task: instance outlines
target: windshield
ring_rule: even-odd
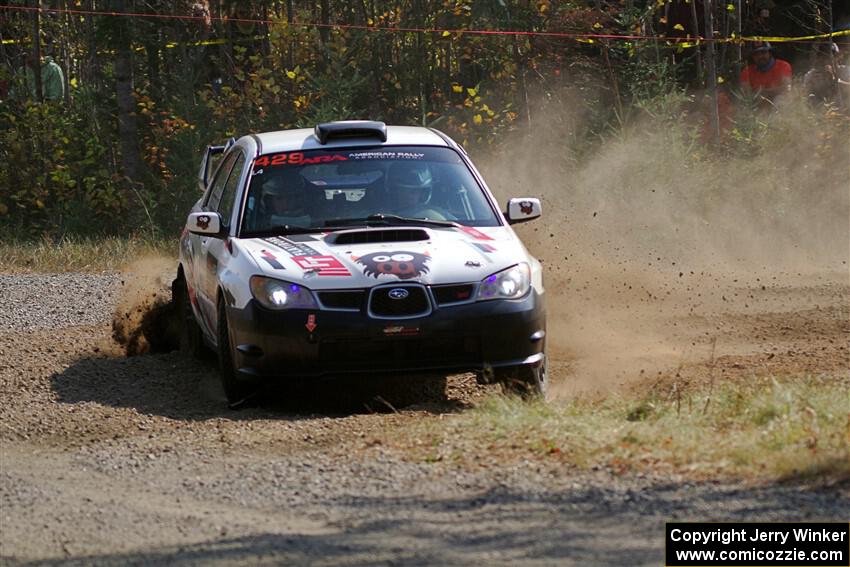
[[[499,222],[482,189],[458,154],[450,148],[397,146],[372,149],[320,150],[262,155],[254,161],[242,226],[243,234],[274,232],[296,232],[374,224],[412,224],[417,218],[433,225],[499,226]]]

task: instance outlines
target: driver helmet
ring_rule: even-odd
[[[295,215],[303,213],[304,205],[304,185],[299,174],[295,173],[286,175],[274,175],[262,185],[264,202],[274,215]]]
[[[410,161],[400,161],[392,164],[388,170],[387,179],[387,185],[400,202],[421,205],[427,204],[431,198],[433,183],[433,176],[427,164]]]

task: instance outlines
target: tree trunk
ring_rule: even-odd
[[[743,19],[742,4],[741,0],[736,0],[735,10],[736,26],[736,37],[739,39],[736,42],[736,53],[735,74],[735,79],[736,81],[741,72],[743,67],[743,61],[742,44],[740,40],[742,33],[742,21]]]
[[[286,4],[287,22],[288,23],[287,30],[290,38],[294,38],[293,21],[294,23],[293,0],[287,0]],[[295,43],[294,39],[290,39],[288,53],[287,69],[292,69],[294,66],[294,59]]]
[[[40,28],[40,14],[38,10],[31,11],[32,25],[32,55],[36,65],[31,69],[33,73],[35,85],[35,101],[39,103],[43,101],[43,90],[41,70]],[[31,0],[31,6],[38,9],[39,5],[38,0]]]
[[[696,47],[696,63],[698,80],[701,87],[705,85],[703,69],[703,62],[702,57],[701,48],[698,44]],[[699,23],[696,5],[696,1],[692,0],[690,3],[692,20],[693,32],[694,37],[700,37]]]
[[[63,76],[64,84],[64,102],[67,108],[70,104],[71,100],[70,85],[70,78],[72,75],[71,59],[69,49],[72,39],[72,27],[70,14],[66,13],[60,16],[63,19],[61,49],[62,59],[64,66],[64,72]],[[67,0],[63,0],[60,4],[60,8],[64,10],[68,9]]]
[[[160,55],[158,45],[154,43],[148,43],[144,46],[147,57],[148,81],[150,86],[150,90],[153,98],[158,102],[163,101],[163,94],[160,70]]]
[[[132,184],[139,183],[141,176],[141,159],[138,146],[138,138],[135,111],[135,101],[133,95],[133,80],[132,53],[130,31],[126,18],[118,17],[115,21],[115,34],[114,38],[115,64],[116,96],[118,111],[119,141],[121,153],[121,163],[122,175]],[[113,5],[116,12],[126,12],[125,1],[115,1]]]
[[[705,35],[707,40],[707,59],[706,63],[707,79],[707,86],[710,97],[710,114],[712,130],[712,141],[716,143],[720,137],[720,131],[718,101],[717,82],[715,59],[715,50],[713,24],[712,4],[711,0],[704,0]]]
[[[329,4],[329,0],[320,0],[320,21],[322,25],[320,28],[320,37],[323,44],[327,43],[329,36],[330,9]]]

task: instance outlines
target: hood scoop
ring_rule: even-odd
[[[326,239],[326,242],[337,245],[368,244],[396,242],[404,242],[427,241],[431,238],[428,232],[422,229],[368,229],[364,230],[348,231],[329,235]]]

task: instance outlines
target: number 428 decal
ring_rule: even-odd
[[[293,152],[291,153],[283,153],[271,155],[264,155],[258,158],[254,162],[254,168],[273,166],[292,165],[303,165],[325,163],[329,163],[337,161],[348,161],[347,157],[339,154],[327,155],[321,155],[313,157],[305,157],[304,152]]]

